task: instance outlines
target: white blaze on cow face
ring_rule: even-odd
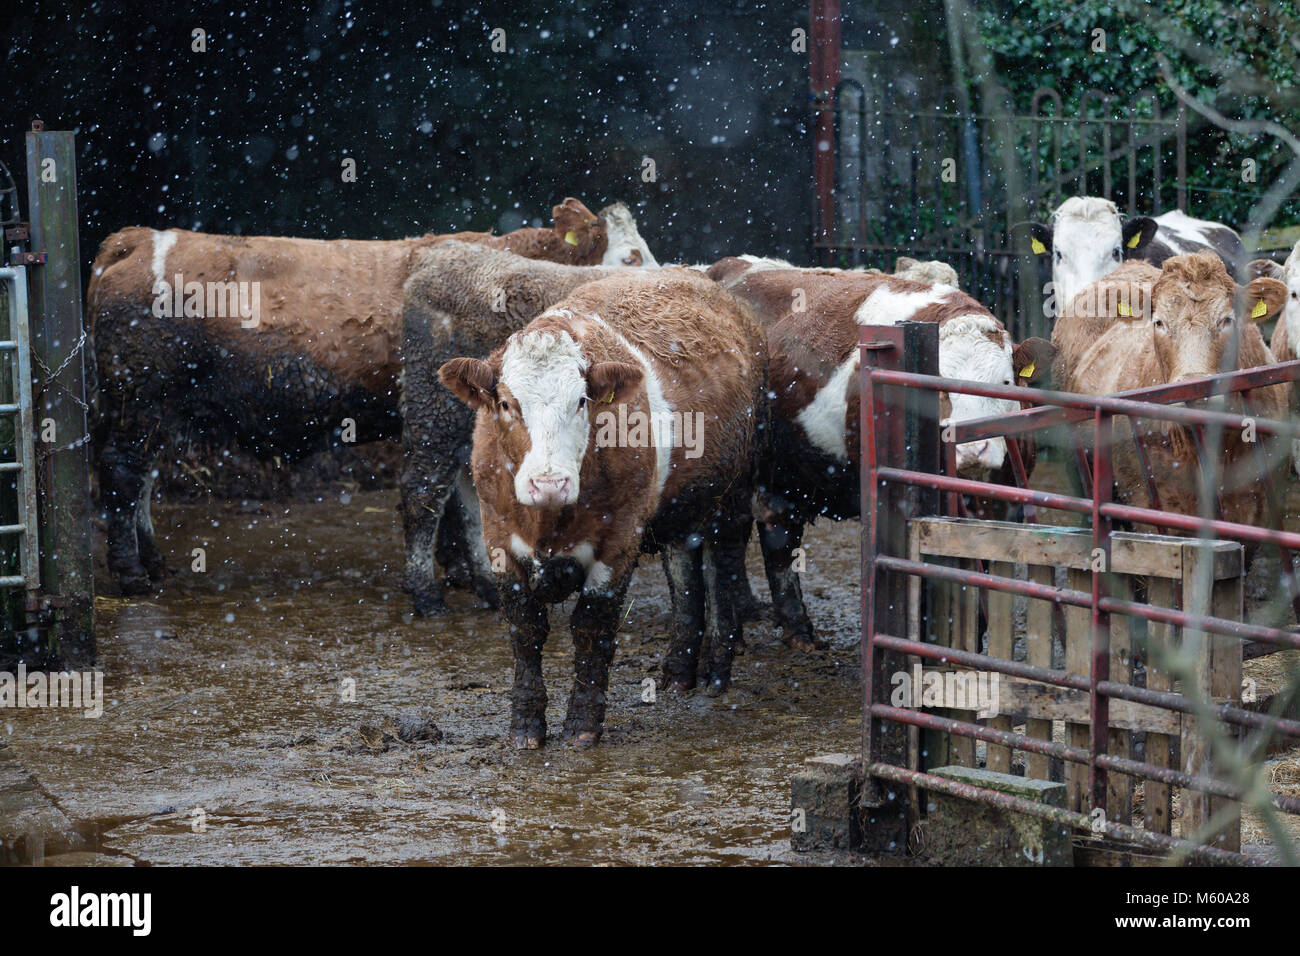
[[[1288,292],[1283,317],[1286,326],[1288,343],[1293,351],[1300,355],[1300,242],[1289,255],[1284,265],[1281,280],[1286,284]]]
[[[1072,197],[1061,204],[1053,218],[1052,247],[1052,271],[1053,293],[1058,313],[1087,285],[1108,274],[1123,262],[1123,232],[1119,213],[1113,202],[1095,197]]]
[[[939,373],[941,377],[1001,385],[1014,384],[1013,349],[1010,337],[996,320],[986,315],[973,314],[951,318],[939,328]],[[957,445],[956,462],[959,474],[996,470],[1002,466],[1006,455],[1005,439],[999,437]],[[1015,401],[954,393],[949,393],[952,415],[941,424],[956,423],[974,419],[1010,414],[1020,408]]]
[[[579,495],[579,477],[589,438],[586,377],[589,363],[574,338],[566,332],[534,331],[514,335],[503,353],[500,380],[519,406],[510,413],[520,415],[531,445],[514,476],[515,497],[523,506],[560,507],[574,503]]]
[[[620,202],[602,209],[598,214],[605,223],[607,230],[607,250],[602,260],[603,266],[658,268],[658,264],[640,235],[635,221],[626,205]]]

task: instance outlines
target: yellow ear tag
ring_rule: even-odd
[[[577,235],[575,231],[571,230],[565,233],[564,239],[567,244],[575,246],[579,245]]]
[[[1121,302],[1117,304],[1117,309],[1120,316],[1131,317],[1133,313],[1131,308],[1127,303]]]
[[[1141,240],[1141,233],[1139,232],[1132,237],[1127,243],[1127,247],[1131,249],[1136,249]]]
[[[1030,378],[1034,374],[1035,368],[1035,363],[1031,363],[1022,369],[1019,375],[1024,378]]]
[[[611,390],[611,392],[605,401],[605,403],[609,403],[612,404],[615,396],[615,390]]]
[[[1031,248],[1033,253],[1037,255],[1044,254],[1047,250],[1045,245],[1039,240],[1036,238],[1031,239]]]
[[[1253,309],[1251,313],[1251,317],[1252,319],[1263,317],[1267,311],[1267,307],[1264,301],[1260,300]]]

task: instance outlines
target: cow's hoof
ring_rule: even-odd
[[[484,609],[499,609],[500,605],[499,592],[495,581],[480,582],[475,587],[475,591]]]
[[[535,733],[521,732],[515,732],[511,738],[511,745],[516,750],[539,750],[542,746],[544,742],[544,736],[540,736]]]
[[[599,733],[594,731],[584,731],[575,735],[573,743],[576,748],[586,749],[596,746],[600,738]]]
[[[439,594],[417,593],[412,596],[415,614],[420,617],[426,617],[441,616],[449,613],[449,609],[443,597]]]
[[[759,620],[765,617],[771,608],[771,604],[759,601],[752,593],[739,599],[736,604],[736,611],[739,618],[742,622],[749,622]]]
[[[730,683],[729,679],[716,678],[710,680],[707,684],[705,691],[706,695],[711,698],[716,698],[721,696],[726,693]]]
[[[812,653],[826,648],[826,642],[819,639],[810,634],[795,634],[786,639],[785,643],[789,649],[799,653]]]
[[[136,596],[151,594],[154,590],[153,584],[145,571],[141,569],[136,573],[118,575],[119,589],[123,595]]]

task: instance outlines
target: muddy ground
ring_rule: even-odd
[[[854,751],[858,736],[858,523],[819,523],[806,536],[805,596],[827,650],[805,656],[787,651],[769,621],[751,623],[731,691],[716,700],[699,693],[642,702],[643,680],[657,675],[669,628],[666,585],[656,559],[644,559],[633,585],[612,673],[606,735],[600,747],[580,752],[559,741],[536,753],[516,753],[504,745],[512,659],[501,619],[458,591],[448,597],[454,613],[437,620],[414,620],[401,585],[402,543],[395,490],[343,490],[336,486],[323,500],[261,502],[204,501],[154,505],[154,522],[175,573],[153,599],[100,598],[96,604],[106,712],[98,720],[59,710],[0,711],[0,825],[20,811],[27,827],[0,833],[0,860],[100,864],[465,863],[667,864],[872,863],[852,854],[794,854],[789,847],[789,781],[808,755]],[[572,671],[566,607],[555,615],[545,657],[551,727],[560,726]],[[1272,755],[1264,770],[1276,788],[1300,796],[1300,750]],[[1256,574],[1248,586],[1252,619],[1273,616],[1279,605],[1275,576]],[[1277,656],[1246,665],[1266,685],[1284,681],[1286,669]],[[1262,823],[1249,814],[1243,836],[1258,852],[1271,853]],[[751,546],[750,573],[760,597],[767,598],[757,548]],[[1300,515],[1300,484],[1290,481],[1288,513]],[[192,571],[194,548],[205,549],[206,571]],[[1034,484],[1055,484],[1041,468]]]
[[[28,772],[63,824],[43,838],[46,863],[491,863],[648,864],[848,862],[847,855],[794,855],[789,848],[789,779],[810,754],[851,750],[857,737],[858,525],[821,523],[807,546],[810,612],[831,647],[812,656],[789,653],[766,621],[750,625],[731,691],[716,700],[699,693],[642,703],[642,679],[656,676],[668,631],[666,584],[656,559],[645,559],[633,585],[612,674],[606,735],[600,747],[582,752],[558,741],[535,753],[516,753],[504,745],[512,661],[501,618],[453,592],[450,617],[413,620],[401,583],[402,544],[394,491],[344,493],[316,503],[154,505],[154,522],[175,573],[155,599],[99,598],[98,630],[107,704],[99,720],[59,711],[6,710],[0,717],[0,774]],[[572,654],[566,609],[554,621],[545,655],[550,725],[559,728],[569,688]],[[195,547],[206,548],[207,572],[189,571]],[[341,700],[347,679],[355,681],[355,703]],[[763,580],[756,547],[750,573]]]

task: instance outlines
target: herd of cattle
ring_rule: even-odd
[[[515,664],[510,737],[514,747],[534,749],[547,739],[541,657],[550,606],[573,597],[574,676],[564,730],[580,746],[601,737],[610,664],[629,582],[641,553],[660,554],[672,599],[672,636],[662,669],[669,689],[725,691],[744,620],[756,606],[745,571],[745,547],[756,524],[776,620],[792,648],[817,646],[794,567],[804,528],[817,518],[858,515],[858,343],[861,325],[937,322],[941,376],[987,383],[1030,384],[1051,367],[1057,388],[1104,394],[1292,358],[1300,324],[1300,261],[1251,263],[1246,289],[1232,281],[1244,257],[1235,232],[1179,215],[1124,220],[1109,201],[1079,196],[1031,231],[1033,252],[1051,256],[1057,311],[1051,340],[1016,343],[989,310],[961,290],[950,266],[903,259],[893,276],[874,270],[806,269],[745,254],[705,265],[659,267],[621,203],[594,214],[573,198],[554,207],[552,228],[369,241],[220,236],[176,230],[126,229],[106,239],[93,266],[87,303],[96,372],[95,445],[112,574],[123,593],[146,593],[166,572],[150,519],[152,476],[170,437],[195,427],[266,456],[294,456],[335,439],[346,421],[361,441],[401,436],[405,453],[401,483],[407,587],[421,616],[444,613],[444,583],[468,587],[502,611],[511,632]],[[1164,508],[1196,513],[1195,451],[1185,435],[1157,427],[1148,438],[1153,476]],[[254,323],[198,294],[178,309],[158,309],[159,293],[174,284],[185,289],[256,282],[263,311]],[[958,473],[1010,481],[1006,443],[997,438],[956,448]],[[1008,400],[941,395],[942,416],[954,422],[999,415],[1019,407]],[[1225,518],[1257,523],[1261,497],[1245,478],[1225,491]],[[1114,467],[1120,496],[1144,504],[1147,487],[1120,442]],[[1272,386],[1246,396],[1263,417],[1285,418],[1289,386]],[[1270,352],[1257,326],[1282,308]],[[1223,452],[1231,465],[1247,454],[1230,435]]]

